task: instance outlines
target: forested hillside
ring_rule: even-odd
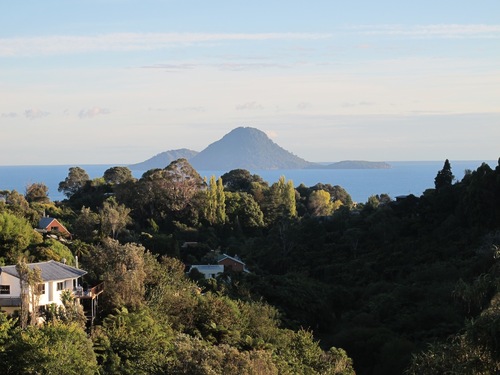
[[[56,204],[48,199],[44,183],[32,184],[23,195],[14,191],[0,191],[0,261],[5,264],[64,259],[72,265],[76,255],[82,268],[88,271],[86,284],[106,283],[98,318],[91,327],[69,308],[45,315],[44,325],[22,327],[18,316],[10,317],[0,313],[0,364],[7,374],[30,373],[56,373],[145,374],[354,374],[488,374],[500,372],[498,289],[500,278],[498,263],[500,240],[500,164],[494,170],[484,163],[457,182],[448,161],[436,174],[435,183],[423,195],[392,198],[382,192],[355,206],[344,188],[323,183],[296,186],[284,176],[279,181],[267,182],[243,169],[232,170],[217,180],[204,181],[186,159],[179,159],[162,169],[152,169],[136,180],[127,167],[109,168],[101,178],[90,180],[84,169],[73,167],[59,187],[68,199]],[[193,271],[186,275],[190,265],[215,264],[220,254],[236,255],[244,261],[250,273],[226,272],[210,280]],[[73,237],[63,243],[33,231],[42,215],[54,216],[69,229]]]

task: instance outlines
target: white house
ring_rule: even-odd
[[[39,268],[41,272],[41,277],[43,281],[38,287],[41,292],[39,300],[39,307],[52,304],[62,305],[60,296],[62,291],[67,290],[77,290],[79,278],[88,272],[56,261],[51,260],[46,262],[34,263],[27,264],[30,269]],[[5,311],[10,314],[20,309],[21,303],[21,292],[19,275],[14,265],[0,267],[0,310]],[[30,304],[30,312],[32,307]]]

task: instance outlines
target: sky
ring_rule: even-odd
[[[142,161],[164,151],[182,148],[200,151],[238,126],[247,126],[263,130],[276,144],[309,161],[369,160],[373,161],[420,160],[497,160],[500,155],[500,0],[455,1],[335,0],[252,0],[25,0],[21,1],[0,1],[0,165],[130,164]]]

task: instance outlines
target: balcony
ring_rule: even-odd
[[[104,282],[101,283],[89,289],[84,290],[82,287],[77,287],[74,291],[74,295],[76,298],[85,299],[93,299],[100,295],[104,290]]]
[[[21,305],[21,298],[19,297],[8,297],[0,296],[0,307],[20,307]]]

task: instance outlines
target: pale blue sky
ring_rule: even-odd
[[[382,160],[496,160],[500,155],[500,3],[495,1],[281,1],[53,0],[0,1],[0,122],[1,132],[0,165],[47,164],[137,163],[165,150],[187,147],[199,151],[237,126],[251,126],[265,131],[277,144],[310,161],[335,161],[349,159]]]

